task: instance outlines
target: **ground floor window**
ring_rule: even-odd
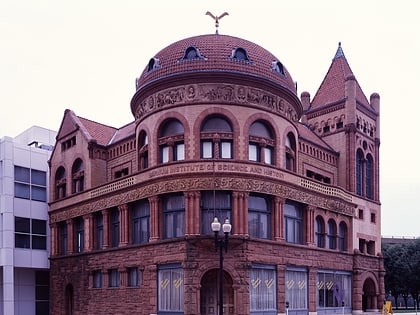
[[[331,310],[335,308],[337,312],[342,311],[342,307],[351,307],[351,273],[338,271],[319,271],[317,275],[317,300],[318,302],[317,307],[322,313],[322,309],[328,309],[328,313],[331,313]]]
[[[251,271],[250,278],[250,300],[251,314],[262,314],[261,312],[268,315],[272,314],[274,315],[278,313],[276,307],[277,303],[276,294],[277,296],[276,287],[276,272],[274,266],[266,265],[254,265]]]
[[[158,308],[159,314],[183,314],[184,298],[184,283],[183,270],[180,264],[171,264],[169,265],[165,265],[159,266],[158,275]]]
[[[289,314],[294,314],[307,313],[308,297],[308,279],[307,270],[303,268],[287,268],[285,276],[286,294],[286,305],[288,305]]]

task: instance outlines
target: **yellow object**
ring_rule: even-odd
[[[391,301],[386,301],[384,305],[383,306],[382,310],[382,314],[391,314],[393,313]]]

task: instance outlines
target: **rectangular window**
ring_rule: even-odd
[[[95,248],[96,249],[98,250],[103,248],[103,234],[104,230],[103,223],[103,217],[102,212],[97,212],[94,217],[95,225],[95,232],[94,236]]]
[[[226,159],[231,159],[232,157],[232,142],[230,141],[221,141],[220,146],[220,151],[221,149],[220,155],[221,153],[221,158]]]
[[[376,214],[375,213],[371,213],[371,223],[376,223]]]
[[[213,145],[212,141],[203,141],[202,144],[202,158],[213,158]]]
[[[286,203],[284,206],[284,217],[285,233],[286,241],[290,243],[303,244],[303,216],[301,207],[299,205],[290,203]]]
[[[213,222],[214,216],[218,217],[219,221],[222,225],[225,219],[229,219],[232,224],[231,215],[232,207],[231,196],[231,192],[217,191],[202,191],[201,194],[201,209],[202,215],[201,230],[203,235],[213,235],[214,233],[211,229],[211,223]]]
[[[95,270],[93,273],[93,288],[102,288],[103,284],[102,277],[102,271],[100,270]]]
[[[127,282],[129,287],[139,287],[140,285],[140,273],[139,268],[135,267],[130,267],[132,268],[128,268],[127,275],[128,277],[128,281]]]
[[[260,160],[258,158],[258,148],[256,144],[249,144],[249,160],[252,161],[256,161]]]
[[[184,144],[182,143],[178,144],[176,144],[174,149],[175,149],[174,155],[174,160],[178,161],[186,159],[185,158],[185,153]]]
[[[185,234],[185,212],[184,195],[170,195],[163,198],[163,220],[164,228],[163,235],[165,239],[180,237],[183,237]]]
[[[46,250],[47,246],[46,237],[47,230],[46,226],[48,221],[19,217],[15,217],[15,248],[28,248]]]
[[[118,247],[119,243],[119,233],[120,225],[119,216],[119,212],[118,208],[115,208],[111,210],[111,247]]]
[[[47,198],[46,183],[46,172],[28,168],[18,166],[14,166],[14,176],[15,184],[14,182],[15,192],[15,197],[19,198],[35,200],[36,201],[46,202]]]
[[[168,163],[169,161],[169,148],[168,146],[164,146],[163,148],[162,146],[161,153],[161,162],[164,163]]]
[[[150,206],[148,200],[143,200],[135,202],[131,211],[132,229],[132,243],[135,244],[148,243],[150,236]]]
[[[66,222],[60,222],[59,226],[60,232],[60,251],[61,255],[65,255],[67,252],[68,243],[67,234],[67,226]]]
[[[75,227],[76,231],[75,236],[75,240],[76,252],[80,253],[83,252],[84,248],[84,221],[82,217],[78,217],[75,221]]]
[[[286,271],[285,281],[286,291],[286,302],[289,302],[289,313],[297,311],[307,310],[308,300],[308,285],[307,280],[308,278],[306,269],[294,268],[288,268]]]
[[[184,279],[183,270],[180,265],[176,264],[172,265],[159,266],[158,277],[158,312],[173,312],[170,314],[183,314],[184,298]]]
[[[272,154],[273,152],[271,147],[265,147],[264,150],[264,162],[267,164],[272,164],[273,162],[273,154]]]
[[[318,300],[317,308],[318,314],[324,314],[331,313],[331,309],[336,309],[336,312],[341,312],[343,305],[350,308],[352,303],[351,298],[351,292],[352,288],[351,281],[351,273],[346,272],[334,271],[320,271],[317,275],[317,282],[316,286],[317,290],[317,302]]]
[[[35,274],[35,315],[42,315],[49,314],[49,296],[50,292],[49,287],[49,280],[50,276],[48,271],[36,271]]]
[[[271,220],[270,216],[271,212],[270,207],[269,200],[262,196],[250,195],[248,202],[248,227],[249,235],[253,237],[260,238],[271,238]]]
[[[274,266],[255,265],[252,269],[250,275],[250,302],[251,314],[258,314],[277,315],[277,307],[276,309],[277,302],[276,298],[277,294],[276,289],[276,280],[277,278]]]
[[[118,270],[116,269],[110,269],[109,271],[108,269],[109,283],[109,287],[119,287],[120,283],[120,275]]]

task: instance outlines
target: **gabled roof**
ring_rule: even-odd
[[[337,152],[320,137],[311,130],[306,125],[299,123],[298,122],[297,126],[299,137],[320,147],[321,148],[325,149],[332,152]]]
[[[330,66],[330,67],[312,101],[308,112],[342,101],[345,102],[345,82],[347,77],[354,75],[346,59],[340,44],[339,42],[339,46]],[[356,79],[356,101],[369,108],[370,108],[369,102]]]
[[[72,110],[66,109],[57,137],[57,141],[77,130],[80,130],[87,140],[88,141],[96,141],[97,144],[105,146],[109,144],[111,140],[119,129],[112,127],[95,122],[75,115],[75,114]]]

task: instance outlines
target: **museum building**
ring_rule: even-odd
[[[136,81],[136,90],[130,104],[133,121],[117,129],[79,116],[71,110],[65,111],[50,160],[50,195],[51,255],[50,260],[51,314],[221,314],[259,314],[269,315],[338,314],[355,314],[380,308],[384,300],[384,270],[381,252],[381,215],[379,189],[380,97],[375,92],[367,99],[349,65],[340,44],[318,90],[312,99],[307,91],[297,95],[296,85],[282,60],[257,44],[244,39],[215,33],[182,39],[169,45],[145,62],[145,68]],[[215,217],[232,230],[215,241]]]

